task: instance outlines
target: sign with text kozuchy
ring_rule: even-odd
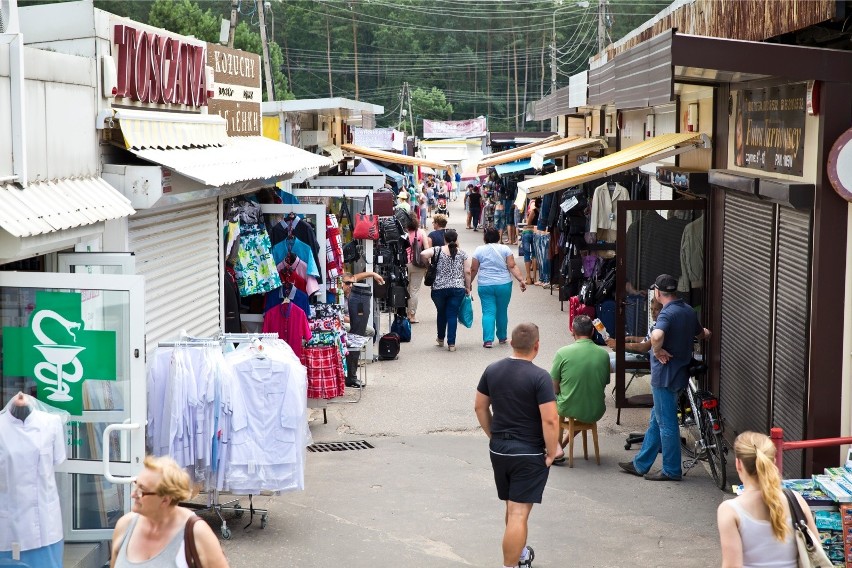
[[[737,166],[783,174],[803,176],[805,137],[806,105],[806,83],[740,91],[738,98],[735,132],[735,162]]]
[[[213,68],[214,85],[213,95],[208,101],[209,112],[218,114],[226,120],[228,136],[261,136],[262,125],[261,114],[261,105],[262,101],[260,55],[211,43],[207,43],[208,65]]]

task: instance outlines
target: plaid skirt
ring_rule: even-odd
[[[336,346],[314,346],[303,349],[303,364],[307,370],[307,379],[308,385],[307,394],[308,398],[321,399],[330,399],[344,395],[345,381],[345,373],[342,355]]]

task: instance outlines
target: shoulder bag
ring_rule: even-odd
[[[798,554],[798,568],[829,568],[833,566],[823,549],[819,538],[812,534],[803,511],[798,500],[791,490],[785,488],[783,490],[789,504]]]
[[[342,254],[344,263],[351,263],[356,261],[361,258],[362,254],[360,245],[353,235],[353,239],[346,243],[342,248]],[[340,213],[342,219],[347,221],[350,232],[352,232],[354,228],[354,224],[352,217],[345,199],[344,198]]]
[[[194,524],[203,520],[196,515],[192,514],[187,521],[185,525],[184,538],[185,562],[189,568],[201,568],[202,566],[199,556],[194,536]]]
[[[427,269],[424,278],[424,285],[431,287],[434,283],[436,276],[438,259],[441,253],[441,247],[435,247],[435,252]]]
[[[369,199],[365,199],[365,208],[362,212],[355,215],[355,223],[353,233],[354,239],[360,239],[377,240],[379,236],[378,216],[372,214],[372,210]]]

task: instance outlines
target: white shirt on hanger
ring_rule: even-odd
[[[55,480],[54,467],[66,460],[66,447],[62,421],[59,416],[32,409],[29,416],[23,422],[7,412],[0,414],[0,551],[12,550],[12,543],[18,543],[22,552],[54,544],[63,538],[62,518],[58,493]]]

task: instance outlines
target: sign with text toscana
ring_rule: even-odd
[[[226,120],[228,136],[261,136],[262,123],[261,116],[262,93],[261,88],[261,62],[260,55],[230,48],[216,44],[207,43],[207,65],[213,69],[213,77],[212,96],[208,101],[209,112],[218,114]]]
[[[37,291],[34,309],[27,327],[4,327],[2,336],[3,376],[32,377],[37,383],[37,398],[44,403],[67,411],[72,415],[81,416],[83,411],[82,386],[84,380],[116,380],[116,331],[85,330],[83,322],[82,309],[82,298],[81,293]]]
[[[738,166],[783,174],[802,176],[804,159],[806,108],[806,83],[761,89],[744,90],[739,93],[736,118],[735,135],[735,162]]]
[[[113,28],[113,55],[116,63],[117,75],[115,95],[117,101],[124,104],[131,102],[168,108],[198,108],[207,105],[206,48],[203,42],[125,20],[120,20],[128,23],[114,23]]]

